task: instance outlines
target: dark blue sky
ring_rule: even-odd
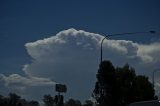
[[[15,73],[19,73],[24,74],[21,70],[23,65],[30,61],[30,58],[27,53],[24,47],[25,43],[33,41],[54,35],[60,31],[65,29],[72,28],[80,29],[91,32],[98,33],[103,35],[115,33],[131,32],[138,31],[146,31],[154,29],[160,31],[160,0],[0,0],[0,60],[1,58],[0,65],[0,73],[7,74]],[[149,36],[145,35],[122,36],[120,37],[111,37],[114,39],[129,39],[135,41],[135,42],[146,43],[159,39],[158,34],[153,35]]]

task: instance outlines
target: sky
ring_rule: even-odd
[[[94,87],[96,74],[99,66],[100,50],[100,44],[102,37],[111,34],[129,32],[140,32],[154,30],[158,32],[155,34],[140,34],[110,37],[110,40],[105,40],[103,47],[104,51],[103,56],[104,59],[108,59],[112,61],[114,66],[122,66],[127,62],[136,69],[137,74],[143,74],[150,77],[153,70],[159,68],[160,58],[160,15],[160,0],[102,0],[37,0],[0,0],[0,68],[0,93],[5,95],[9,92],[15,92],[28,99],[41,100],[43,95],[49,93],[55,95],[54,87],[55,83],[63,83],[68,85],[68,91],[65,95],[66,98],[75,98],[83,101],[89,98]],[[156,77],[156,89],[160,89],[160,83],[158,77],[160,74],[158,71]]]

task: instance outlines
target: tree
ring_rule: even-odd
[[[147,77],[145,76],[136,75],[135,72],[134,68],[130,68],[129,64],[124,65],[124,67],[120,68],[119,67],[115,69],[111,62],[109,61],[104,61],[100,64],[100,68],[98,71],[97,77],[97,81],[95,85],[95,88],[93,92],[93,96],[96,100],[99,105],[102,106],[126,106],[131,103],[133,102],[145,100],[151,100],[155,99],[154,90],[153,86],[149,81]]]
[[[151,84],[146,76],[143,76],[139,75],[141,76],[136,76],[133,82],[133,87],[132,85],[133,89],[133,93],[136,101],[140,101],[149,100],[155,99],[154,92],[155,94],[154,88],[153,90],[153,85]]]
[[[54,105],[54,101],[53,97],[49,94],[48,95],[44,95],[43,101],[45,104],[45,106],[53,106]]]
[[[36,101],[33,100],[29,102],[29,106],[39,106],[39,103]]]
[[[0,106],[39,106],[39,103],[36,101],[32,101],[34,100],[30,101],[25,101],[27,100],[20,98],[22,97],[14,93],[9,93],[8,97],[3,97],[5,96],[0,95]]]
[[[0,106],[2,106],[3,97],[4,96],[0,95]]]
[[[116,104],[114,96],[115,98],[115,90],[116,92],[115,87],[116,89],[115,84],[116,80],[115,75],[115,69],[111,62],[109,61],[103,61],[101,65],[100,63],[100,69],[98,70],[97,79],[97,80],[93,94],[93,97],[97,100],[97,104],[98,102],[100,106],[104,106],[108,105],[111,106],[115,106]]]
[[[65,104],[65,106],[81,106],[81,102],[79,100],[69,99]]]
[[[83,106],[93,106],[93,102],[90,100],[86,100]]]
[[[18,95],[14,93],[9,93],[10,104],[9,102],[10,106],[14,105],[12,106],[15,106],[18,100],[21,99],[21,96]]]
[[[125,106],[125,105],[130,103],[134,101],[133,98],[134,100],[134,96],[132,91],[133,89],[132,85],[134,80],[136,76],[134,68],[132,68],[128,65],[130,64],[128,64],[124,65],[121,69],[120,67],[116,68],[116,84],[118,89],[117,90],[117,95],[116,95],[118,99],[117,100],[118,105],[121,106]]]
[[[11,100],[18,100],[22,97],[14,93],[9,93],[9,96]]]
[[[133,103],[131,102],[144,101],[156,99],[155,96],[155,92],[152,84],[149,82],[148,77],[140,75],[136,75],[135,73],[135,69],[131,67],[127,64],[125,65],[123,65],[125,66],[121,68],[117,68],[116,71],[116,77],[117,87],[120,88],[116,90],[118,91],[117,95],[119,99],[118,103],[120,103],[117,105],[122,106],[126,106],[128,104]]]

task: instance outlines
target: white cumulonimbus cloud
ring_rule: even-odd
[[[94,85],[96,80],[96,74],[99,66],[100,58],[100,43],[104,36],[98,34],[86,32],[82,30],[77,30],[72,28],[67,30],[62,31],[55,35],[45,39],[32,42],[26,44],[25,46],[29,55],[30,55],[32,59],[32,63],[24,65],[23,71],[25,72],[26,77],[23,77],[17,74],[15,74],[8,76],[1,75],[1,84],[3,78],[3,82],[8,85],[21,84],[25,87],[30,85],[30,91],[36,90],[31,87],[32,86],[36,86],[40,85],[42,89],[43,88],[47,89],[47,86],[52,85],[56,82],[65,84],[69,87],[66,96],[70,98],[76,98],[82,100],[89,98],[93,89],[94,89]],[[149,44],[139,44],[131,41],[123,40],[105,40],[103,46],[103,59],[107,59],[111,61],[115,66],[121,66],[128,63],[135,68],[138,74],[144,74],[149,76],[154,69],[159,67],[160,59],[160,43],[156,42]],[[38,93],[42,93],[41,89]],[[53,81],[49,80],[52,79]],[[20,80],[17,79],[22,79]],[[54,89],[49,89],[52,90]]]

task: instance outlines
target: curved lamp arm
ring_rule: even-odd
[[[106,36],[102,39],[101,44],[101,54],[100,61],[100,65],[102,63],[102,59],[103,51],[102,46],[105,39],[109,37],[107,36]]]
[[[145,32],[133,32],[125,33],[113,34],[105,36],[104,37],[101,42],[101,51],[100,64],[102,63],[102,57],[103,55],[102,46],[105,39],[111,37],[109,36],[113,36],[126,35],[137,34],[148,33],[152,33],[153,34],[157,32],[154,31],[149,31]]]

